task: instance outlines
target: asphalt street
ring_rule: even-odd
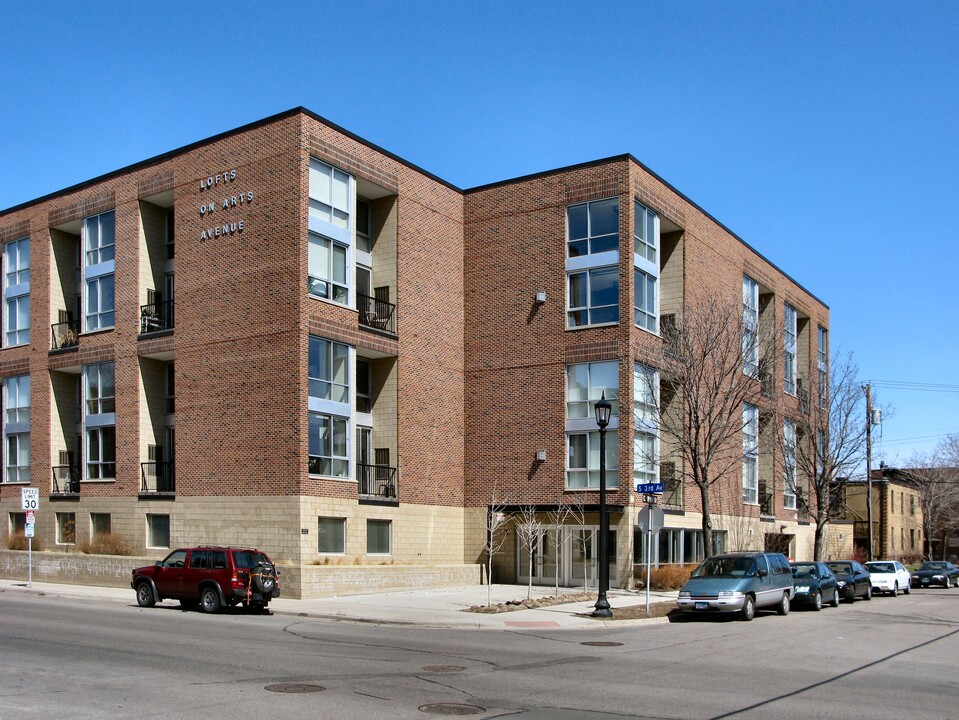
[[[760,612],[752,623],[712,618],[692,621],[608,623],[585,628],[537,628],[475,629],[383,625],[280,614],[252,616],[237,611],[211,616],[166,605],[146,610],[129,603],[11,592],[0,592],[0,718],[189,718],[234,717],[377,719],[472,716],[478,718],[515,717],[521,720],[605,720],[612,718],[722,719],[727,718],[899,718],[919,712],[928,717],[954,717],[959,693],[955,659],[959,653],[959,590],[929,590],[814,611],[794,611],[785,617]]]

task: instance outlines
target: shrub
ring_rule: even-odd
[[[685,565],[666,565],[652,568],[650,572],[650,590],[678,590],[688,580],[691,573],[697,566],[695,563]],[[636,565],[635,574],[637,583],[641,588],[645,583],[645,566]]]
[[[92,540],[80,540],[77,544],[77,550],[82,553],[87,554],[117,555],[124,556],[132,556],[136,554],[136,550],[133,544],[126,538],[121,535],[107,532],[96,534]]]
[[[18,550],[27,551],[29,548],[29,539],[22,533],[9,534],[6,539],[6,547],[10,550]],[[42,544],[39,538],[33,537],[32,550],[37,551],[42,550]]]

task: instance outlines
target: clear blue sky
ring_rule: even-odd
[[[956,218],[959,207],[959,3],[725,2],[361,2],[57,2],[0,0],[0,158],[0,208],[5,208],[300,104],[463,188],[628,151],[696,202],[830,306],[833,350],[853,351],[863,379],[947,386],[936,391],[876,386],[877,401],[895,409],[877,430],[876,459],[903,465],[915,451],[930,450],[943,435],[959,433],[956,312],[959,308]]]

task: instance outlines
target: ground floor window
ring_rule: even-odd
[[[391,521],[387,520],[371,520],[367,520],[367,554],[390,554],[391,550]]]
[[[665,528],[652,538],[651,559],[653,565],[698,563],[705,559],[704,539],[703,532],[699,530],[680,528]],[[636,529],[634,533],[634,564],[646,564],[646,533]],[[713,539],[717,554],[725,552],[726,544],[726,531],[713,531]]]
[[[345,553],[345,528],[346,522],[344,518],[324,517],[318,518],[318,552],[322,553],[341,554]]]
[[[516,542],[516,555],[517,581],[522,583],[545,584],[557,583],[564,586],[596,587],[598,573],[598,529],[594,526],[544,526],[540,532],[532,534],[532,548],[528,545],[529,533],[521,533]],[[617,586],[617,531],[610,528],[607,543],[609,555],[609,578],[612,586]]]
[[[166,548],[170,547],[170,516],[167,514],[147,514],[147,544],[149,547]]]
[[[90,513],[91,533],[91,537],[95,538],[100,535],[112,534],[112,521],[110,513]]]
[[[22,512],[11,512],[9,515],[9,535],[25,535],[26,514]]]
[[[75,513],[64,513],[58,512],[56,515],[56,542],[59,544],[76,544],[76,517]]]

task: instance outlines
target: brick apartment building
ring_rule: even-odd
[[[814,379],[826,373],[828,308],[632,156],[621,156],[463,191],[300,107],[0,212],[4,291],[0,378],[3,382],[3,481],[0,486],[1,533],[23,532],[20,487],[39,487],[44,504],[36,528],[44,547],[67,549],[101,531],[122,534],[147,556],[190,543],[254,544],[291,567],[388,563],[426,568],[482,563],[488,510],[494,501],[544,512],[576,497],[584,510],[577,527],[546,533],[536,556],[533,581],[575,584],[593,559],[589,541],[597,529],[597,451],[591,404],[603,393],[618,400],[608,435],[614,585],[629,583],[636,550],[632,531],[640,505],[633,483],[672,475],[667,457],[652,463],[640,447],[659,453],[655,424],[643,419],[637,372],[658,372],[663,353],[660,329],[696,293],[742,301],[745,318],[774,318],[785,330],[777,380],[745,410],[744,469],[724,479],[737,501],[723,507],[715,524],[729,549],[777,544],[800,558],[812,553],[812,529],[797,512],[796,494],[783,479],[785,466],[757,442],[765,412],[800,413]],[[654,549],[659,562],[692,562],[703,556],[697,493],[672,484],[665,499],[669,515]],[[515,536],[496,559],[500,581],[526,580]]]

